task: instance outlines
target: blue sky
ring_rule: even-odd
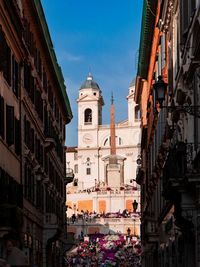
[[[86,78],[90,70],[94,79],[101,88],[105,104],[103,108],[103,124],[109,124],[109,113],[111,92],[113,92],[115,101],[116,113],[116,121],[118,122],[127,118],[127,102],[126,97],[128,93],[128,88],[130,83],[136,74],[137,68],[137,61],[139,45],[141,24],[141,19],[143,0],[41,0],[44,10],[49,29],[59,63],[62,69],[73,114],[73,119],[66,129],[66,146],[77,146],[77,106],[76,102],[79,88]]]

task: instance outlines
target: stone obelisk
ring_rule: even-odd
[[[116,143],[115,124],[115,109],[113,96],[113,94],[111,98],[110,117],[110,152],[109,159],[107,167],[107,183],[109,187],[114,188],[118,188],[120,185],[120,176],[121,178],[120,164],[118,164],[118,159],[116,153]]]

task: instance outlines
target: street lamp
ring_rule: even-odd
[[[174,112],[176,109],[176,111],[185,112],[195,117],[199,117],[200,119],[200,106],[195,106],[191,105],[191,100],[188,96],[187,100],[185,95],[180,88],[177,92],[177,101],[179,104],[180,105],[164,106],[163,105],[163,101],[165,100],[165,96],[168,84],[163,81],[162,76],[158,76],[158,78],[156,82],[154,83],[153,87],[155,90],[155,100],[160,104],[160,108],[168,108],[166,109],[170,112]],[[180,94],[181,96],[181,101],[179,101],[180,99]]]
[[[131,229],[129,228],[128,227],[127,232],[128,236],[130,236]]]
[[[135,211],[136,213],[136,211],[138,207],[138,203],[135,199],[133,203],[132,204],[134,213]]]
[[[162,108],[162,104],[165,98],[166,91],[167,87],[167,83],[164,82],[161,75],[159,77],[158,75],[158,80],[154,83],[153,88],[154,86],[156,99],[159,103],[160,105],[160,108]]]

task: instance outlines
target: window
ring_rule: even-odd
[[[53,106],[54,98],[51,85],[49,85],[48,88],[48,99],[51,107],[53,110]]]
[[[139,121],[141,116],[140,113],[140,109],[138,104],[136,107],[135,105],[135,118],[136,122],[138,119]]]
[[[42,186],[41,181],[37,180],[36,183],[36,207],[42,210],[43,210],[43,203],[44,205],[43,200],[43,196],[44,198],[43,194],[44,196],[43,189],[43,184]]]
[[[15,118],[15,153],[18,155],[20,155],[21,149],[21,136],[20,131],[21,133],[20,128],[20,121]]]
[[[74,167],[74,173],[78,173],[78,164],[75,164]]]
[[[88,108],[88,109],[85,110],[84,115],[85,115],[84,120],[85,124],[92,124],[92,110]]]
[[[32,152],[33,154],[34,152],[34,147],[35,140],[34,136],[35,138],[35,133],[33,128],[31,128],[30,131],[30,149]]]
[[[9,146],[13,144],[14,144],[14,107],[12,106],[6,105],[6,141]]]
[[[19,79],[19,66],[17,62],[14,57],[13,55],[12,57],[12,89],[14,93],[16,96],[17,97],[18,97],[18,93]]]
[[[86,174],[89,175],[91,174],[91,168],[88,168],[87,166],[86,170]]]
[[[106,140],[104,142],[104,146],[108,146],[108,138],[106,138]]]
[[[34,189],[35,191],[34,180],[34,176],[31,170],[30,166],[29,166],[26,164],[25,163],[24,170],[24,194],[25,198],[29,200],[30,202],[34,203],[35,197],[35,193]]]
[[[0,30],[0,71],[4,72],[3,73],[3,75],[9,85],[11,85],[11,51],[6,41],[5,36],[2,30]]]
[[[76,151],[74,154],[74,160],[77,160],[78,158],[78,153]]]

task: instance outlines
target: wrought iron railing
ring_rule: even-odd
[[[170,179],[174,179],[178,178],[179,179],[183,179],[189,175],[193,174],[198,173],[200,172],[198,164],[194,164],[197,157],[200,157],[200,153],[197,148],[196,150],[195,147],[197,146],[193,143],[181,142],[177,142],[170,148],[166,162],[163,171],[164,182],[165,182]]]

